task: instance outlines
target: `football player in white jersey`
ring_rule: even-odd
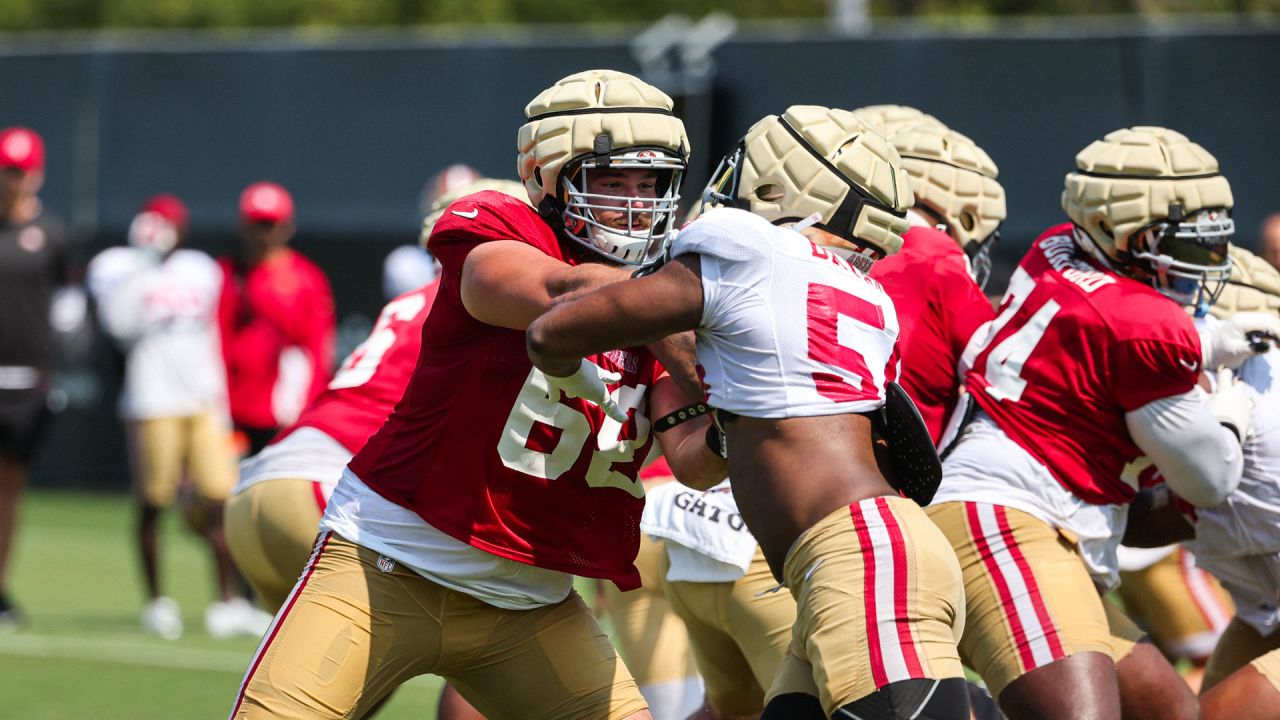
[[[913,195],[893,145],[849,112],[812,106],[795,106],[755,123],[718,173],[706,198],[713,208],[683,230],[672,245],[672,261],[648,276],[607,287],[558,306],[528,327],[527,344],[535,365],[550,376],[579,376],[583,356],[692,329],[710,398],[723,423],[730,473],[741,513],[760,544],[773,575],[790,589],[798,609],[791,646],[768,692],[763,717],[968,718],[968,701],[956,645],[964,612],[959,566],[945,539],[915,503],[894,491],[888,459],[878,462],[873,439],[898,417],[884,411],[895,392],[897,320],[887,294],[863,273],[873,261],[899,249]],[[937,462],[922,421],[911,415],[923,460]],[[606,388],[581,386],[579,395],[607,402]],[[899,473],[899,485],[926,478]],[[900,461],[906,445],[889,447]]]
[[[1169,496],[1161,486],[1144,492],[1129,519],[1134,528],[1125,538],[1145,545],[1174,540],[1188,540],[1199,565],[1217,577],[1232,597],[1237,610],[1208,662],[1202,687],[1202,709],[1205,720],[1277,720],[1280,716],[1280,351],[1274,348],[1276,334],[1280,332],[1280,274],[1263,260],[1235,246],[1230,253],[1234,264],[1230,284],[1199,325],[1207,346],[1225,347],[1224,336],[1239,339],[1239,330],[1253,331],[1255,347],[1238,346],[1222,360],[1236,369],[1219,374],[1219,395],[1236,396],[1234,426],[1242,430],[1244,466],[1241,482],[1220,506],[1196,509]]]
[[[236,594],[236,578],[223,530],[223,505],[235,481],[234,455],[230,441],[224,370],[217,334],[217,306],[223,280],[215,262],[203,252],[179,247],[187,227],[187,210],[178,198],[160,194],[147,201],[130,225],[127,247],[110,247],[95,257],[87,269],[87,285],[95,301],[101,326],[127,356],[119,409],[128,433],[138,513],[137,535],[148,599],[141,618],[145,630],[171,640],[184,630],[176,602],[162,593],[158,557],[158,520],[163,509],[173,504],[184,478],[193,486],[203,525],[200,529],[213,554],[221,600],[209,606],[206,616],[207,630],[215,636],[261,633],[267,619]]]

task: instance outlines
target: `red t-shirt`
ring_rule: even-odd
[[[293,421],[297,413],[326,387],[334,365],[336,318],[330,283],[318,266],[297,252],[287,249],[247,271],[230,257],[218,260],[225,276],[219,310],[222,347],[227,373],[230,410],[234,423],[255,428],[274,428]]]
[[[640,543],[638,526],[644,500],[637,474],[652,444],[647,393],[662,369],[644,348],[607,352],[588,359],[623,376],[615,389],[620,406],[631,410],[631,418],[621,426],[594,404],[549,393],[545,377],[528,359],[524,332],[484,324],[467,313],[460,296],[461,269],[468,252],[480,244],[503,239],[523,242],[570,264],[552,230],[526,204],[498,192],[482,192],[454,202],[436,226],[428,247],[443,265],[440,291],[423,328],[422,350],[406,392],[386,422],[349,464],[352,472],[382,497],[412,510],[437,529],[486,552],[523,563],[584,576],[611,579],[623,590],[638,587],[640,578],[633,564]]]
[[[1010,438],[1045,466],[1061,484],[1082,500],[1095,504],[1128,503],[1136,493],[1142,453],[1128,434],[1124,414],[1160,398],[1186,393],[1194,386],[1201,368],[1201,345],[1189,315],[1177,304],[1147,285],[1102,269],[1075,247],[1070,223],[1051,228],[1038,238],[1015,272],[986,343],[965,380],[976,401]]]
[[[900,324],[897,345],[901,360],[900,383],[916,403],[936,446],[959,397],[961,380],[956,369],[966,345],[977,328],[995,317],[990,304],[970,274],[968,261],[959,245],[948,234],[932,228],[912,227],[905,235],[902,250],[874,263],[870,276],[879,281],[892,300]]]
[[[327,389],[308,406],[293,425],[281,433],[274,443],[301,427],[311,427],[321,430],[355,454],[384,422],[404,393],[418,358],[422,337],[422,327],[435,298],[439,285],[437,281],[401,295],[384,306],[368,338],[352,352],[335,374]]]

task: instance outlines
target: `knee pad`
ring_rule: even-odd
[[[804,693],[790,693],[777,696],[770,700],[760,717],[760,720],[827,720],[827,717],[818,698]]]
[[[967,682],[962,678],[950,678],[938,680],[925,678],[904,680],[888,684],[875,692],[840,708],[833,714],[833,718],[852,720],[968,720],[970,716]]]

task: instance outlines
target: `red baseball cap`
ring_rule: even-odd
[[[240,214],[242,222],[250,223],[257,222],[282,223],[292,220],[294,211],[293,201],[287,190],[273,182],[261,181],[248,186],[243,192],[240,198]]]
[[[44,168],[45,152],[44,143],[37,133],[29,129],[21,127],[9,127],[0,132],[0,167],[12,167],[27,172],[40,170]]]
[[[176,196],[169,194],[159,194],[148,199],[141,208],[140,212],[150,212],[162,217],[174,226],[180,233],[187,229],[189,220],[189,212],[184,203]]]

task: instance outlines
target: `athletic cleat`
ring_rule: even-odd
[[[178,605],[171,597],[157,597],[147,604],[142,611],[141,623],[144,630],[163,639],[170,640],[178,639],[183,633],[183,624]]]
[[[230,600],[211,603],[206,610],[205,619],[206,630],[211,637],[222,639],[237,636],[261,637],[269,626],[273,616],[255,607],[242,597],[237,597]]]
[[[9,599],[7,595],[0,594],[0,632],[8,631],[26,625],[27,621],[25,616]]]

